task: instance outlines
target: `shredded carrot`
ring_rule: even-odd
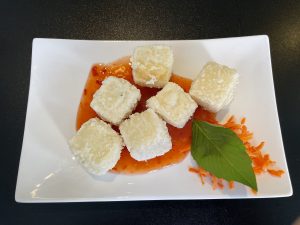
[[[284,171],[282,170],[276,170],[268,169],[268,171],[267,169],[268,173],[274,176],[281,177],[282,174],[284,174]]]
[[[251,189],[251,191],[255,196],[257,193],[257,191],[253,189]]]
[[[258,175],[264,172],[263,171],[260,167],[254,167],[253,169],[255,174]]]
[[[246,121],[245,117],[240,120],[240,123],[237,123],[234,116],[231,116],[223,125],[217,122],[214,116],[208,117],[208,115],[204,115],[207,121],[219,125],[223,126],[230,129],[235,132],[242,141],[246,149],[246,151],[252,161],[253,172],[257,175],[264,173],[268,173],[273,176],[280,177],[284,174],[284,171],[279,169],[277,170],[273,169],[275,162],[270,159],[270,155],[262,152],[265,145],[264,141],[260,142],[257,146],[254,145],[250,142],[253,138],[253,133],[249,131],[246,125],[245,126]],[[199,175],[202,184],[204,184],[206,179],[204,178],[210,178],[212,183],[212,187],[214,190],[218,188],[223,189],[224,187],[222,179],[218,178],[200,167],[196,168],[192,167],[188,170]],[[229,189],[234,189],[234,182],[229,180],[228,185]],[[256,194],[256,190],[252,190],[253,193]]]
[[[242,118],[240,123],[243,124],[245,124],[246,120],[246,118],[244,117]]]
[[[197,173],[198,174],[200,169],[198,168],[190,167],[189,170],[190,172]]]
[[[234,187],[234,182],[233,181],[229,181],[228,183],[229,189],[233,189]]]
[[[228,119],[227,123],[232,122],[235,120],[234,116],[233,115]]]
[[[218,185],[218,181],[217,177],[211,174],[212,184],[212,186],[213,190],[217,189]]]
[[[206,184],[205,183],[204,180],[204,176],[205,178],[208,174],[204,169],[200,168],[199,175],[199,176],[201,180],[202,185]]]
[[[200,172],[199,175],[202,185],[204,185],[205,184],[203,176]]]
[[[225,188],[224,187],[223,183],[223,179],[220,179],[219,177],[218,182],[218,187],[221,189]]]

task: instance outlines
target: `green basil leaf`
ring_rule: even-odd
[[[199,166],[210,172],[218,178],[222,178],[228,181],[236,181],[246,185],[257,191],[257,187],[256,178],[252,166],[252,162],[246,151],[246,149],[243,143],[233,131],[227,128],[220,126],[214,125],[201,121],[193,121],[192,128],[192,141],[191,152],[193,157]]]

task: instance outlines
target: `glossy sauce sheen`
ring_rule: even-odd
[[[100,87],[104,79],[109,76],[114,76],[126,79],[140,89],[142,97],[134,112],[141,112],[146,110],[146,100],[155,94],[161,89],[141,87],[134,84],[133,80],[131,67],[129,61],[129,57],[125,57],[108,65],[98,64],[93,66],[90,72],[84,89],[78,110],[76,128],[79,129],[83,123],[94,117],[97,117],[97,115],[90,106],[90,103],[96,90]],[[168,128],[172,141],[172,149],[164,155],[147,161],[137,161],[131,157],[126,147],[122,150],[121,157],[116,166],[112,170],[113,172],[131,174],[145,173],[150,171],[159,169],[163,167],[181,162],[186,157],[190,150],[192,133],[192,120],[190,120],[182,129],[176,128],[168,124]],[[213,122],[215,119],[215,115],[198,107],[193,117],[193,118]],[[170,81],[178,84],[187,92],[189,91],[192,80],[178,76],[173,74]],[[118,131],[118,127],[113,127],[114,129]]]

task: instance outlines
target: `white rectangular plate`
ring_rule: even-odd
[[[210,199],[282,197],[292,195],[292,189],[282,141],[274,90],[268,36],[251,36],[245,37],[204,40],[161,41],[92,41],[49,39],[34,39],[33,44],[30,88],[23,144],[18,176],[15,198],[17,202],[60,202],[93,201],[152,200],[175,199]],[[236,185],[236,189],[212,190],[210,183],[202,186],[197,175],[188,172],[188,167],[195,164],[189,155],[183,162],[157,171],[142,175],[125,175],[107,174],[96,179],[87,173],[73,158],[67,142],[75,132],[75,124],[77,109],[85,82],[92,64],[100,62],[107,63],[131,54],[135,46],[149,44],[167,44],[173,48],[175,60],[173,69],[174,73],[193,79],[199,72],[204,64],[211,60],[237,69],[240,75],[240,82],[237,89],[235,98],[228,109],[222,111],[217,115],[221,119],[234,114],[237,118],[246,117],[249,130],[253,131],[255,136],[254,142],[258,143],[263,140],[267,143],[264,148],[285,172],[281,179],[266,175],[257,176],[259,193],[255,195],[243,185]]]

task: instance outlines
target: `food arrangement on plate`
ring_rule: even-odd
[[[100,176],[108,172],[128,174],[140,174],[163,168],[167,166],[181,162],[190,152],[198,166],[187,168],[187,171],[195,173],[199,176],[203,184],[207,181],[211,183],[213,188],[224,188],[224,180],[228,182],[228,187],[233,189],[234,181],[245,184],[257,192],[256,175],[267,172],[272,175],[280,177],[285,171],[276,168],[275,162],[270,159],[269,155],[262,152],[264,141],[255,147],[250,143],[254,133],[249,132],[245,124],[245,117],[238,122],[233,116],[223,123],[216,120],[216,114],[221,110],[228,107],[234,96],[235,88],[238,84],[239,75],[236,70],[216,62],[208,62],[193,81],[172,73],[173,59],[173,53],[170,47],[162,45],[137,46],[131,57],[126,57],[108,65],[97,64],[92,67],[83,92],[77,115],[77,134],[68,142],[74,155],[81,164],[89,173]]]

